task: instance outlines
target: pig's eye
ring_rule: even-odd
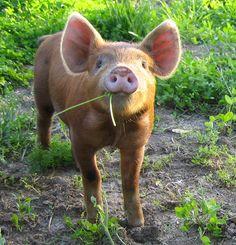
[[[146,61],[142,61],[142,67],[145,69],[147,69],[147,62]]]
[[[101,59],[98,59],[96,63],[96,68],[98,69],[102,67],[103,63]]]

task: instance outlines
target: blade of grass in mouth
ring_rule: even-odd
[[[116,127],[116,123],[114,117],[112,105],[112,93],[110,93],[109,96],[109,103],[110,113],[113,125]]]
[[[77,104],[67,108],[66,109],[55,114],[54,113],[54,117],[57,116],[58,116],[68,111],[72,110],[76,108],[92,102],[106,97],[108,96],[109,98],[109,106],[111,118],[114,126],[116,126],[116,124],[113,113],[112,104],[112,93],[106,93],[102,95],[91,99]]]

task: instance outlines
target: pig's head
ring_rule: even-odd
[[[113,94],[113,109],[115,114],[126,116],[136,113],[144,109],[151,103],[153,103],[155,94],[155,76],[164,79],[169,78],[174,72],[180,60],[181,50],[179,34],[176,24],[171,19],[164,22],[147,35],[141,43],[109,42],[105,42],[100,35],[90,23],[82,16],[76,12],[71,14],[69,18],[62,36],[61,45],[61,56],[66,70],[69,74],[74,75],[84,72],[82,76],[88,77],[86,87],[90,98],[109,92]],[[101,109],[108,110],[108,100],[103,100],[98,102]]]

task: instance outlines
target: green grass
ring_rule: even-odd
[[[26,65],[33,64],[33,60],[37,45],[37,38],[43,35],[57,32],[63,29],[68,15],[74,10],[84,12],[84,8],[88,9],[92,8],[94,12],[98,6],[103,5],[98,2],[81,0],[79,5],[76,1],[63,0],[59,1],[53,0],[42,1],[36,0],[13,0],[7,1],[3,0],[0,4],[0,29],[1,33],[0,48],[0,94],[4,94],[18,86],[29,86],[29,80],[33,78],[32,72]]]
[[[192,159],[192,163],[209,169],[210,173],[206,178],[216,184],[220,184],[225,186],[229,188],[236,186],[236,156],[229,147],[225,144],[220,144],[219,141],[221,135],[219,129],[213,125],[212,121],[204,123],[206,124],[206,131],[203,133],[198,132],[196,135],[197,136],[199,145]]]
[[[21,111],[20,106],[20,99],[17,99],[15,93],[10,96],[6,97],[0,101],[0,146],[1,144],[0,151],[0,162],[4,162],[8,159],[15,160],[23,160],[28,151],[31,147],[31,146],[35,141],[35,135],[34,131],[35,123],[34,111],[32,110],[25,112]]]
[[[74,161],[73,160],[70,142],[61,139],[60,135],[55,135],[52,140],[49,150],[46,150],[37,145],[32,150],[28,156],[27,159],[29,163],[32,172],[39,172],[44,171],[48,169],[54,169],[60,167],[68,166],[72,165]]]
[[[236,89],[231,90],[233,91],[229,91],[230,95],[225,95],[224,98],[225,105],[223,110],[220,114],[213,116],[209,116],[209,121],[205,122],[205,132],[203,133],[198,132],[195,134],[198,139],[199,146],[192,160],[194,164],[209,168],[213,171],[206,177],[213,182],[220,183],[229,188],[236,186],[236,154],[232,151],[228,145],[224,144],[220,144],[219,141],[222,135],[226,135],[231,137],[234,130],[235,130],[236,114]]]
[[[231,91],[235,87],[236,75],[235,67],[236,63],[230,56],[225,56],[210,52],[205,53],[202,58],[196,57],[189,51],[184,53],[181,63],[175,75],[167,81],[158,80],[157,85],[157,94],[156,99],[158,103],[169,105],[172,107],[183,110],[186,109],[192,111],[209,111],[213,105],[221,107],[222,102],[224,98],[224,95],[228,93],[228,87]]]
[[[158,10],[158,16],[163,19],[167,16],[175,21],[179,26],[181,35],[184,41],[188,43],[199,44],[207,43],[212,44],[217,44],[219,41],[224,43],[228,46],[235,41],[236,37],[233,33],[235,34],[234,28],[236,24],[235,18],[236,10],[236,5],[235,1],[229,0],[224,1],[218,0],[213,1],[207,0],[185,0],[181,1],[170,1],[169,5],[166,4],[166,1],[160,1],[163,8]]]

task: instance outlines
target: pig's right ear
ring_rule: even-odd
[[[78,73],[87,70],[87,64],[89,53],[91,48],[100,46],[104,42],[100,35],[90,23],[83,16],[76,12],[75,12],[70,15],[65,28],[62,35],[60,47],[60,52],[63,63],[67,72],[70,73]]]
[[[140,43],[140,48],[150,56],[154,60],[154,64],[153,71],[156,75],[162,79],[166,79],[170,77],[175,71],[179,63],[181,55],[181,45],[178,28],[173,20],[167,20],[162,23],[146,36],[144,40]]]

